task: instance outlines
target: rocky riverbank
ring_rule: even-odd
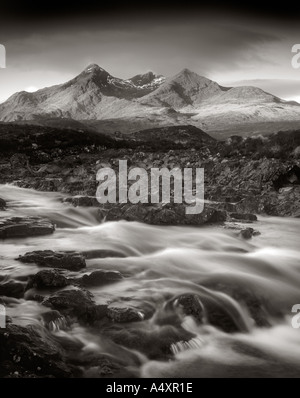
[[[193,220],[182,216],[182,207],[176,205],[164,207],[158,206],[100,206],[95,198],[97,188],[96,173],[100,168],[109,167],[118,172],[119,160],[127,160],[129,170],[134,167],[139,167],[149,171],[153,168],[205,168],[205,200],[210,202],[206,206],[222,212],[262,214],[280,216],[298,216],[300,205],[300,186],[299,135],[295,133],[285,133],[285,139],[279,134],[266,138],[247,138],[233,137],[223,142],[217,141],[192,126],[180,127],[180,131],[172,135],[161,128],[149,135],[149,141],[142,135],[144,141],[137,140],[136,135],[126,140],[117,139],[113,141],[106,137],[82,134],[80,146],[80,132],[75,132],[73,139],[70,131],[62,131],[59,141],[57,130],[52,142],[48,130],[23,132],[27,127],[23,126],[21,132],[15,133],[14,139],[20,152],[14,153],[3,145],[2,150],[2,157],[0,165],[0,182],[17,184],[22,187],[43,191],[54,191],[66,193],[66,201],[76,206],[99,206],[105,215],[109,207],[108,217],[113,220],[119,219],[138,220],[144,222],[168,224],[203,224],[208,218],[204,215]],[[165,137],[157,146],[157,138],[163,133],[168,133],[171,138]],[[225,215],[217,212],[214,218],[223,221]],[[196,145],[195,134],[203,138]]]

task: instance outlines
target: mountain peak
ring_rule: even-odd
[[[88,65],[84,70],[83,73],[94,73],[103,72],[107,73],[104,69],[100,67],[96,64],[92,64]]]
[[[182,71],[178,74],[194,74],[196,73],[187,68],[186,68],[182,69]]]
[[[142,74],[137,75],[129,79],[129,81],[130,81],[137,86],[144,86],[152,84],[159,86],[159,84],[161,84],[164,79],[164,77],[160,75],[159,76],[154,73],[151,71],[148,72],[144,74]]]

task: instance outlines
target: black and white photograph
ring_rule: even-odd
[[[124,393],[135,396],[150,392],[194,393],[199,379],[277,378],[300,378],[300,13],[294,6],[215,1],[209,2],[100,2],[11,2],[4,0],[0,6],[0,379],[104,379],[105,387],[101,393]]]

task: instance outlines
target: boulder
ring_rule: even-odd
[[[25,263],[34,263],[40,266],[60,269],[64,269],[72,271],[78,271],[86,267],[85,257],[81,253],[75,252],[56,252],[49,250],[39,251],[29,252],[22,256],[19,256],[18,260]]]
[[[252,238],[254,236],[260,235],[260,232],[258,231],[256,231],[252,228],[246,228],[240,231],[240,236],[245,239],[247,240]]]
[[[63,315],[75,317],[79,320],[85,324],[93,324],[98,321],[103,319],[106,315],[107,305],[99,305],[95,304],[92,298],[93,297],[91,293],[87,291],[78,289],[71,290],[65,290],[58,292],[43,300],[42,304],[46,306],[54,309],[61,312]]]
[[[43,289],[44,288],[57,288],[64,287],[68,285],[68,281],[67,278],[60,274],[60,272],[56,269],[52,269],[54,270],[43,270],[39,272],[35,275],[31,277],[26,288],[26,290],[33,288]]]
[[[23,297],[24,295],[24,290],[25,292],[24,286],[22,283],[11,281],[7,281],[9,282],[1,283],[0,286],[0,296],[13,297],[18,299]]]
[[[108,330],[107,333],[108,337],[116,343],[124,347],[142,352],[150,359],[163,360],[167,360],[172,358],[173,354],[172,346],[180,342],[190,341],[195,335],[181,328],[176,328],[172,325],[165,325],[155,330],[140,329],[134,328],[123,328],[118,326],[113,330]]]
[[[175,299],[174,303],[174,307],[179,309],[186,315],[193,316],[198,322],[202,322],[203,321],[204,313],[204,308],[202,303],[201,302],[199,297],[195,294],[183,294]]]
[[[97,197],[83,196],[76,196],[74,197],[69,197],[64,199],[63,202],[72,204],[75,207],[99,207],[100,205],[96,198]]]
[[[121,323],[138,322],[152,317],[155,311],[155,309],[150,305],[144,303],[139,306],[134,306],[121,302],[119,303],[112,303],[107,307],[107,311],[106,316],[114,322]]]
[[[5,210],[6,206],[6,204],[5,200],[4,200],[0,198],[0,210]]]
[[[85,275],[81,278],[76,280],[76,282],[84,286],[99,286],[114,283],[119,281],[123,279],[123,278],[120,272],[116,271],[97,270],[88,275]]]
[[[69,312],[76,312],[81,313],[85,311],[89,307],[94,305],[91,293],[78,289],[73,289],[71,290],[64,290],[56,293],[45,299],[42,304],[46,306],[51,307],[57,310],[65,310]]]
[[[46,235],[51,234],[55,231],[55,225],[49,220],[44,218],[38,217],[13,217],[11,218],[2,218],[0,221],[0,239],[15,238],[38,236]]]
[[[109,208],[106,215],[106,221],[117,221],[121,220],[142,222],[154,225],[201,225],[215,223],[221,223],[227,220],[227,215],[226,211],[216,209],[206,205],[202,213],[191,215],[186,214],[186,206],[183,204],[152,205],[138,204],[128,204],[122,205],[118,204]]]
[[[257,216],[253,214],[245,213],[230,213],[230,217],[235,219],[238,220],[255,221],[257,221]]]
[[[71,369],[66,365],[65,354],[57,342],[53,340],[51,336],[44,328],[31,326],[25,327],[11,324],[7,324],[6,329],[0,329],[0,355],[1,359],[0,366],[0,377],[9,377],[16,372],[21,376],[26,372],[31,372],[34,377],[43,377],[48,376],[62,378],[70,377],[72,373]]]
[[[67,318],[63,316],[59,311],[54,310],[52,311],[48,311],[44,313],[41,315],[43,324],[47,329],[51,331],[62,330],[67,329],[69,325]]]

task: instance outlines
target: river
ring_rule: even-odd
[[[112,285],[89,289],[97,303],[126,301],[127,304],[140,306],[149,305],[155,307],[155,313],[151,318],[141,322],[127,323],[124,327],[129,334],[131,330],[139,330],[158,339],[163,338],[168,328],[176,328],[177,324],[162,322],[162,318],[167,318],[170,303],[176,304],[176,297],[189,293],[197,294],[204,303],[213,301],[226,311],[238,326],[239,331],[228,333],[207,321],[198,322],[191,316],[179,311],[180,327],[192,333],[195,337],[188,342],[179,341],[172,345],[173,360],[151,359],[145,352],[113,343],[97,329],[75,323],[68,329],[55,328],[52,333],[65,339],[81,342],[83,351],[97,351],[120,357],[129,362],[133,354],[139,360],[131,365],[140,377],[300,377],[300,330],[292,327],[292,306],[300,302],[300,219],[269,217],[260,217],[254,228],[262,233],[248,241],[241,239],[235,231],[221,227],[161,227],[126,221],[99,223],[96,208],[75,208],[62,202],[62,194],[38,192],[9,185],[1,185],[0,196],[9,203],[8,210],[2,215],[9,216],[35,215],[49,217],[57,226],[53,235],[22,239],[9,239],[0,242],[0,274],[7,280],[23,280],[41,270],[37,266],[19,263],[15,258],[33,250],[92,251],[102,249],[113,250],[123,254],[122,258],[97,258],[87,260],[87,268],[84,273],[99,269],[120,271],[125,276],[123,280]],[[39,323],[43,312],[48,310],[36,301],[28,300],[24,299],[11,299],[6,311],[16,324],[26,325]],[[84,374],[90,377],[96,376],[90,367]],[[258,318],[264,318],[261,325],[255,318],[256,307]]]

